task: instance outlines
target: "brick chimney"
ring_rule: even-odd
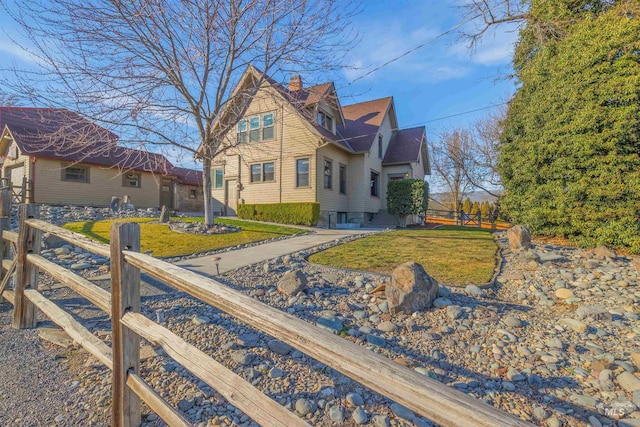
[[[300,75],[295,75],[290,77],[289,88],[292,91],[298,91],[302,89],[303,88],[303,84],[302,79]]]

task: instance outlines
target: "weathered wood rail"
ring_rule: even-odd
[[[0,212],[0,241],[14,245],[15,262],[3,263],[3,279],[11,273],[11,265],[15,265],[16,274],[14,290],[2,289],[0,294],[14,305],[14,328],[28,328],[36,325],[36,310],[40,310],[112,371],[112,425],[125,427],[138,426],[141,422],[141,399],[170,426],[189,426],[189,422],[167,402],[141,377],[139,367],[140,340],[144,339],[163,348],[164,352],[218,392],[234,405],[261,425],[290,427],[308,425],[305,420],[283,407],[232,371],[163,326],[140,314],[140,274],[144,272],[179,290],[232,315],[239,320],[292,346],[360,383],[444,426],[531,426],[522,420],[339,337],[227,287],[221,283],[139,252],[139,225],[135,223],[113,223],[109,245],[105,245],[38,219],[38,206],[21,204],[19,211],[20,233],[7,232],[7,222],[1,219],[7,211]],[[111,259],[111,293],[38,255],[42,232],[50,233],[72,244]],[[73,290],[112,317],[112,344],[111,348],[38,290],[38,272],[46,273]]]

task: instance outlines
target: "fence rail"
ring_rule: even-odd
[[[526,422],[370,351],[232,289],[218,282],[139,252],[139,225],[135,223],[116,223],[112,225],[110,246],[95,242],[82,236],[39,220],[37,207],[33,205],[20,205],[20,232],[16,234],[2,229],[7,223],[0,219],[2,242],[15,242],[16,276],[14,290],[5,289],[0,294],[14,305],[14,326],[18,328],[34,327],[36,309],[41,311],[112,371],[112,425],[126,427],[141,425],[141,401],[145,402],[170,426],[188,426],[188,421],[155,391],[140,375],[139,361],[140,340],[144,339],[163,348],[165,353],[213,388],[235,406],[261,425],[286,426],[305,426],[306,421],[277,403],[241,377],[161,325],[140,314],[140,273],[144,272],[175,288],[224,311],[250,326],[281,340],[358,382],[444,426],[530,426]],[[39,256],[41,233],[45,231],[75,245],[109,258],[111,262],[111,293],[107,292],[81,277]],[[37,291],[38,271],[48,274],[69,287],[112,317],[112,347],[107,345],[61,308]]]

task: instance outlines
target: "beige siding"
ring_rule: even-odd
[[[224,179],[237,178],[240,184],[239,203],[248,203],[311,202],[316,201],[316,180],[313,178],[316,172],[316,151],[320,139],[313,133],[294,109],[285,101],[280,100],[268,89],[263,89],[254,97],[244,117],[271,112],[275,114],[274,122],[275,126],[274,138],[267,141],[239,144],[217,157],[214,163],[213,169],[219,168],[216,164],[224,164]],[[274,162],[274,182],[251,182],[250,165],[257,163],[262,164],[266,162]],[[304,188],[296,188],[296,159],[309,158],[310,172],[309,186]],[[221,206],[224,202],[224,185],[222,189],[213,189],[213,196]],[[228,139],[229,144],[236,139],[235,131]]]
[[[23,164],[25,169],[25,175],[27,179],[31,179],[31,173],[32,167],[31,158],[17,151],[19,156],[15,159],[5,158],[2,167],[2,177],[10,178],[9,169],[18,165]],[[8,148],[8,152],[13,150],[17,150],[16,144],[12,141]],[[15,185],[22,185],[22,183],[12,183]]]
[[[141,173],[141,188],[123,187],[122,177],[117,169],[109,169],[89,164],[89,183],[81,183],[62,181],[62,161],[39,158],[36,163],[35,175],[32,175],[35,202],[47,204],[68,204],[98,206],[108,206],[113,195],[121,198],[125,195],[129,195],[135,208],[159,207],[159,184],[161,177],[148,173]]]
[[[349,209],[350,212],[364,212],[365,199],[369,197],[369,182],[368,177],[365,177],[365,167],[367,154],[359,154],[357,155],[352,155],[348,167],[348,187]]]
[[[203,191],[201,186],[196,186],[177,184],[176,187],[176,194],[177,198],[176,209],[182,212],[203,212],[204,208],[204,204]]]
[[[369,212],[378,212],[385,204],[386,193],[383,189],[384,183],[382,160],[378,154],[378,136],[376,135],[370,151],[369,155],[364,157],[367,161],[365,167],[365,176],[366,182],[365,188],[364,207],[364,211]],[[392,124],[388,113],[386,114],[377,133],[383,137],[382,157],[384,157],[393,133]],[[372,170],[380,174],[380,188],[379,197],[370,196],[370,174]]]
[[[347,194],[341,194],[339,184],[339,168],[341,164],[347,166],[347,175],[350,172],[350,154],[334,145],[326,145],[318,150],[317,157],[317,176],[318,200],[321,205],[322,210],[346,212],[350,211],[349,196],[350,191],[349,186],[350,178],[347,176]],[[324,160],[328,160],[332,162],[332,188],[328,189],[324,188]]]

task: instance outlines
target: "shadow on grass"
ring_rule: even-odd
[[[92,222],[87,222],[83,224],[81,234],[83,234],[88,237],[94,240],[98,241],[102,243],[109,244],[109,240],[93,232],[93,228],[96,222],[94,221],[90,221]]]

